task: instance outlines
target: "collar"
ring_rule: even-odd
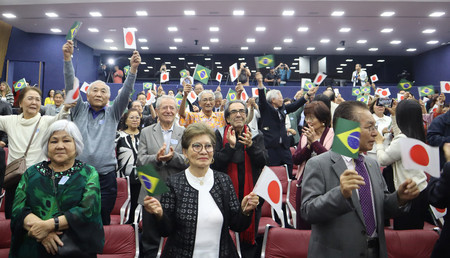
[[[106,106],[99,110],[100,111],[95,111],[89,103],[89,108],[92,112],[92,114],[94,118],[95,119],[101,112],[106,110]]]
[[[217,117],[216,112],[212,112],[210,117],[207,117],[206,114],[204,114],[202,110],[199,112],[199,115],[201,118],[206,117],[204,118]]]
[[[167,132],[165,133],[169,132],[173,132],[174,127],[174,123],[172,123],[172,125],[170,129],[166,130],[162,128],[161,123],[160,125],[162,132]]]

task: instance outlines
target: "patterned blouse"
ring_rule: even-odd
[[[134,135],[134,140],[131,135],[123,131],[118,131],[116,134],[116,154],[118,165],[118,167],[116,171],[117,177],[121,177],[130,176],[136,165],[139,141],[139,134]]]
[[[184,126],[186,127],[191,124],[195,123],[204,122],[216,130],[219,128],[223,127],[226,125],[226,121],[224,117],[224,113],[222,112],[212,112],[212,113],[211,117],[207,117],[202,111],[198,112],[185,112],[185,118],[181,117],[180,118],[179,122],[180,126]]]

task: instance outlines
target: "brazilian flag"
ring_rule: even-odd
[[[197,64],[194,73],[194,79],[201,81],[203,84],[207,84],[210,76],[211,70],[203,66]]]
[[[418,88],[419,94],[420,97],[427,96],[434,94],[435,94],[434,87],[433,85],[429,85],[421,87]]]
[[[333,151],[339,154],[353,158],[358,158],[359,147],[361,130],[359,123],[354,121],[348,120],[342,118],[338,118],[336,125],[334,129],[335,133],[333,141],[332,150]]]
[[[412,89],[412,87],[413,83],[405,79],[401,79],[397,86],[400,90],[403,90],[408,91]]]
[[[27,85],[25,78],[23,78],[19,80],[13,85],[15,92],[16,92],[26,87]]]
[[[175,96],[176,100],[176,102],[178,109],[181,104],[183,96],[179,93]]]
[[[124,71],[124,75],[127,76],[130,69],[130,66],[128,65],[123,68]]]
[[[237,100],[237,92],[233,90],[230,88],[228,91],[228,92],[226,97],[227,101],[232,101]]]
[[[182,70],[178,73],[180,73],[180,77],[183,78],[187,77],[187,70],[185,69]]]
[[[310,81],[306,81],[303,88],[306,90],[309,90],[315,87],[315,85]]]
[[[371,92],[371,87],[369,86],[361,86],[360,89],[362,94],[370,94]]]
[[[153,86],[153,83],[149,82],[144,82],[143,85],[143,90],[151,90]]]
[[[368,96],[360,95],[359,94],[356,98],[357,101],[360,101],[366,104],[368,104],[369,99]]]
[[[76,21],[75,21],[71,28],[69,30],[66,36],[66,40],[72,40],[74,39],[82,24],[82,22]]]
[[[261,56],[255,57],[256,68],[258,69],[261,68],[271,66],[274,64],[274,56],[272,55],[264,55],[266,56]]]
[[[162,180],[160,176],[155,169],[151,164],[148,164],[148,165],[137,167],[136,170],[140,181],[143,187],[147,190],[148,194],[148,195],[153,196],[162,194],[166,192],[169,190],[163,179]]]
[[[353,87],[352,90],[352,96],[357,96],[362,94],[361,91],[361,89],[357,87]]]

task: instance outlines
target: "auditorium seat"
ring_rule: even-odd
[[[294,227],[295,229],[297,224],[296,218],[297,214],[296,207],[296,196],[297,188],[296,183],[297,185],[298,180],[289,180],[288,190],[287,197],[287,207],[289,210],[290,218],[288,218],[288,223]]]
[[[294,176],[296,176],[298,168],[298,165],[297,164],[293,164],[293,170],[292,172]],[[293,155],[295,153],[296,149],[296,147],[290,147],[291,155]]]
[[[269,257],[273,257],[282,258],[280,257],[289,258],[293,257],[298,258],[307,257],[309,240],[311,234],[311,230],[300,230],[284,228],[278,228],[267,225],[265,228],[264,236],[261,253],[261,258]]]
[[[107,258],[134,258],[136,255],[136,246],[134,230],[131,225],[108,225],[104,226],[105,238],[105,245],[103,250],[103,254],[99,254],[98,257]]]
[[[128,219],[130,211],[130,192],[129,177],[125,178],[116,178],[117,184],[117,195],[115,204],[110,216],[111,220],[110,224],[124,224]]]
[[[0,238],[0,258],[4,258],[8,257],[11,243],[11,235],[10,224],[10,220],[0,220],[0,233],[1,231]]]
[[[402,258],[406,257],[411,258],[415,258],[430,257],[435,244],[439,236],[437,233],[432,230],[399,230],[385,229],[385,233],[387,246],[388,256],[390,258]]]
[[[270,225],[274,227],[280,227],[280,226],[275,220],[273,212],[274,214],[274,212],[270,205],[266,202],[264,202],[261,209],[261,216],[258,227],[258,235],[260,235],[264,234],[264,232],[266,225]]]
[[[4,202],[5,190],[1,188],[0,189],[1,189],[0,200],[0,220],[4,220],[6,219],[5,216],[5,206]]]
[[[279,166],[269,166],[269,167],[277,176],[282,186],[282,209],[285,217],[282,222],[283,228],[286,222],[287,223],[288,223],[288,219],[290,216],[289,210],[286,206],[287,196],[289,183],[289,179],[287,165],[283,165]]]

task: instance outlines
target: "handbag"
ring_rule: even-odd
[[[26,161],[26,157],[32,141],[36,132],[41,119],[40,117],[35,127],[32,135],[29,142],[26,150],[23,157],[17,159],[12,162],[6,166],[4,181],[4,186],[5,188],[9,188],[17,184],[20,180],[27,168]]]
[[[64,245],[58,247],[58,253],[60,256],[67,257],[89,257],[93,254],[89,254],[82,250],[76,243],[73,239],[73,237],[70,230],[66,230],[60,237],[60,239],[63,243]]]

